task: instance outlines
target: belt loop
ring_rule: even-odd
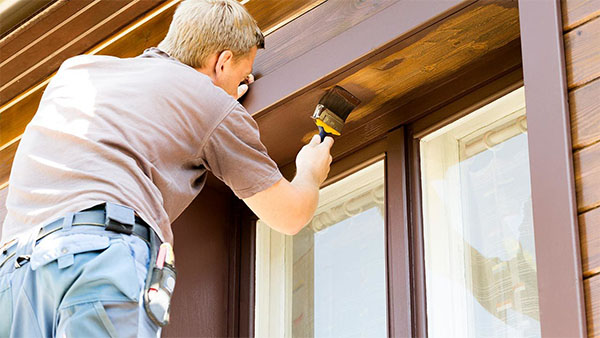
[[[71,230],[74,217],[74,213],[72,212],[70,212],[64,217],[62,227],[63,230]]]
[[[28,262],[31,255],[36,242],[37,236],[40,230],[39,228],[34,228],[36,229],[32,229],[27,233],[23,234],[18,238],[17,242],[17,246],[15,252],[16,259],[14,269],[19,268],[27,262]]]

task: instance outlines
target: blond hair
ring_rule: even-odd
[[[243,56],[250,52],[253,47],[264,48],[264,37],[256,22],[243,6],[234,0],[185,0],[178,7],[175,13],[168,32],[165,38],[157,47],[183,63],[195,68],[203,67],[211,54],[228,50],[232,51],[234,57]]]

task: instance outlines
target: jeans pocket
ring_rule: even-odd
[[[65,258],[73,257],[76,254],[93,251],[97,251],[105,249],[109,246],[110,239],[108,237],[94,234],[88,234],[82,233],[60,236],[53,238],[48,238],[41,241],[35,247],[30,258],[31,269],[35,270],[57,259],[61,268],[70,265],[74,261]]]
[[[5,276],[4,278],[0,277],[0,337],[8,337],[10,333],[10,329],[12,324],[13,310],[12,306],[12,302],[11,281]]]

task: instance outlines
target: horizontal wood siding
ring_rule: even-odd
[[[572,137],[573,149],[578,150],[584,148],[600,141],[600,79],[597,79],[587,85],[570,92],[569,96],[570,108],[572,119],[571,118]]]
[[[600,16],[600,0],[562,0],[563,14],[563,26],[565,31],[568,31],[596,17]]]
[[[582,263],[586,304],[588,335],[592,337],[600,337],[600,98],[600,0],[562,0],[565,56],[569,94],[576,188],[578,205]]]
[[[566,61],[568,85],[570,89],[582,86],[599,77],[600,77],[600,55],[599,51],[600,41],[600,18],[596,18],[588,22],[565,34],[564,40],[565,46],[565,57]]]

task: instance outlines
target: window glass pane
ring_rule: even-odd
[[[257,283],[256,336],[331,337],[387,337],[387,299],[386,295],[384,197],[384,163],[380,161],[320,190],[319,206],[312,221],[298,234],[285,240],[278,239],[281,235],[275,233],[259,221],[257,232]],[[282,327],[274,322],[279,318],[285,323]],[[265,234],[266,230],[270,233],[269,238]],[[265,252],[269,246],[268,258]]]
[[[421,140],[421,155],[428,331],[430,337],[540,337],[539,310],[529,171],[524,95],[521,88]]]

